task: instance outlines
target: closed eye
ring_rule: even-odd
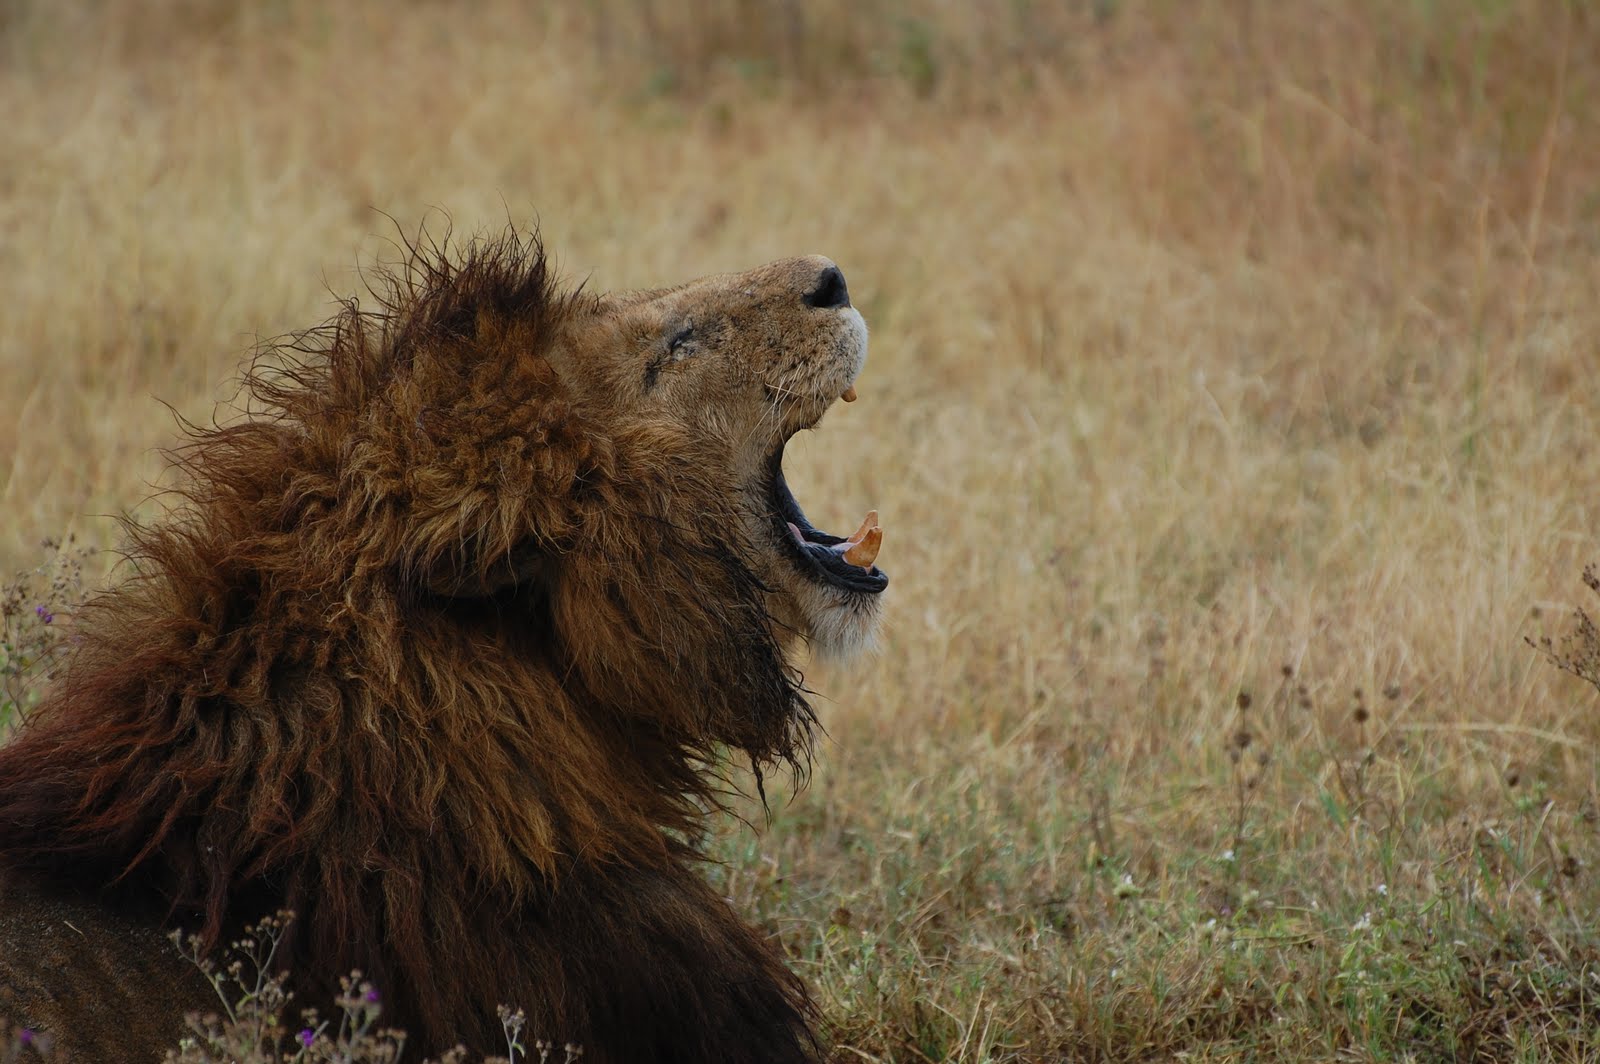
[[[644,383],[646,390],[653,387],[663,368],[670,363],[681,361],[694,353],[694,329],[692,325],[686,325],[668,340],[664,349],[658,349],[658,353],[648,361],[645,368]]]
[[[692,341],[694,334],[693,325],[686,326],[670,339],[668,343],[668,353],[676,358],[684,357],[688,352],[681,350]]]

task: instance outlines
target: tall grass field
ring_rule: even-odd
[[[709,876],[738,909],[779,939],[820,1003],[836,1061],[1600,1061],[1600,639],[1576,612],[1600,607],[1584,568],[1600,561],[1600,8],[1581,0],[814,0],[593,0],[589,3],[0,0],[0,573],[6,573],[0,728],[13,727],[39,693],[78,594],[116,579],[117,513],[158,516],[176,418],[229,418],[240,364],[258,340],[317,323],[417,226],[466,234],[537,222],[564,275],[597,290],[655,286],[815,251],[837,260],[873,333],[859,398],[789,448],[789,479],[819,525],[843,528],[878,509],[891,585],[880,652],[850,667],[805,666],[825,730],[807,787],[780,786],[716,827]]]

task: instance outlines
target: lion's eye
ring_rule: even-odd
[[[669,364],[684,360],[695,353],[696,345],[693,325],[685,325],[667,339],[664,347],[652,347],[653,352],[645,367],[644,384],[646,390],[653,388],[662,370]]]
[[[668,341],[668,352],[673,360],[679,360],[691,354],[693,349],[694,330],[692,326],[685,326]]]

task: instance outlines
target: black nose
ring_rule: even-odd
[[[851,306],[847,286],[842,273],[836,266],[830,266],[821,273],[814,289],[802,298],[807,306],[829,309]]]

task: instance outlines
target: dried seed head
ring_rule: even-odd
[[[1234,735],[1232,741],[1235,748],[1241,751],[1248,748],[1251,744],[1253,737],[1252,733],[1246,728],[1241,728]]]
[[[1353,714],[1353,718],[1358,725],[1365,724],[1370,718],[1370,713],[1364,704],[1358,703],[1354,709]]]
[[[1240,691],[1237,696],[1236,701],[1236,705],[1241,711],[1250,709],[1252,702],[1252,697],[1248,691]]]

